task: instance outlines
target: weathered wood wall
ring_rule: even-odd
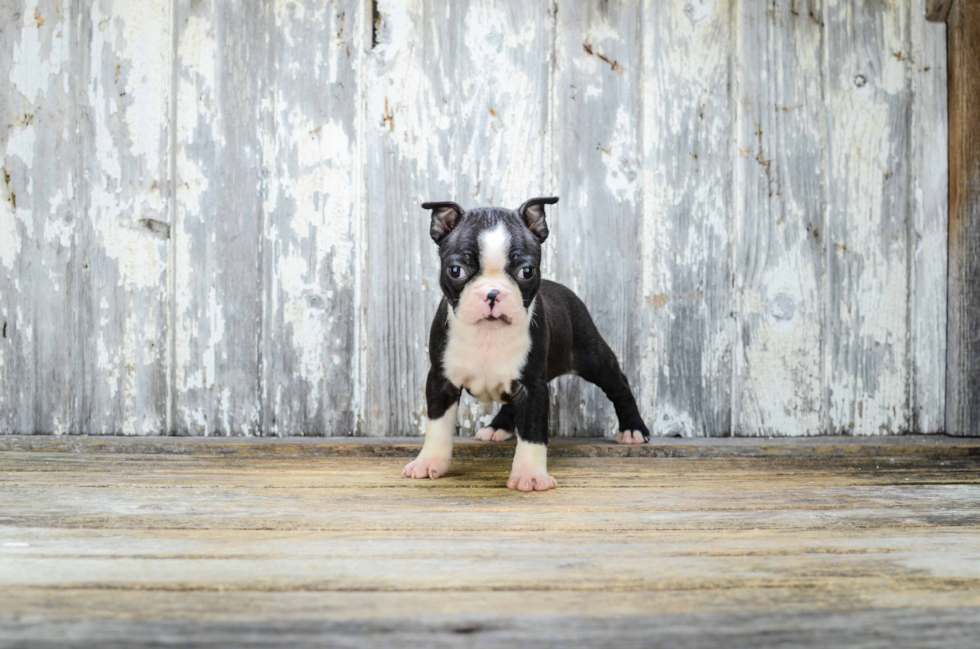
[[[237,3],[226,0],[7,0],[0,9],[0,142],[4,183],[0,214],[0,433],[405,435],[420,429],[428,324],[439,297],[435,252],[420,203],[429,199],[512,206],[533,195],[557,194],[544,270],[582,295],[624,366],[651,426],[659,434],[720,435],[936,432],[944,429],[946,357],[946,26],[924,21],[925,0],[857,0],[576,2],[322,0]],[[599,391],[570,377],[555,385],[553,427],[564,435],[611,434],[614,414]],[[485,408],[470,402],[460,412],[464,432],[487,420]]]
[[[966,2],[956,2],[949,13],[949,128],[950,132],[949,171],[950,194],[949,217],[949,264],[948,379],[946,425],[948,433],[980,436],[980,2],[973,0]]]

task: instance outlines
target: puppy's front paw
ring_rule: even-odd
[[[479,441],[490,442],[488,441],[498,442],[505,441],[511,438],[514,434],[502,429],[494,429],[491,427],[486,427],[477,432],[474,438]]]
[[[620,431],[617,436],[617,443],[622,444],[643,444],[645,440],[641,431],[637,430]]]
[[[436,479],[444,475],[447,471],[450,463],[450,459],[441,457],[420,455],[417,459],[407,464],[403,470],[403,477],[408,477],[418,479],[422,479],[427,478]]]
[[[555,488],[557,484],[556,480],[546,473],[529,468],[513,469],[506,486],[510,489],[515,489],[523,492],[538,491],[544,491]]]

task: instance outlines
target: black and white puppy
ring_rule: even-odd
[[[649,433],[640,415],[633,394],[615,356],[597,330],[584,303],[568,288],[540,277],[541,246],[549,233],[543,206],[558,202],[558,197],[530,199],[517,209],[481,208],[465,211],[454,202],[425,203],[421,207],[432,210],[430,233],[438,247],[441,260],[440,285],[444,295],[431,326],[429,350],[431,365],[426,384],[427,416],[424,444],[419,456],[402,470],[405,477],[436,479],[445,474],[450,464],[459,398],[463,388],[480,401],[504,403],[488,427],[477,433],[477,440],[502,441],[517,433],[518,441],[508,488],[525,491],[554,489],[556,482],[547,472],[548,415],[549,405],[548,382],[559,375],[575,374],[599,386],[614,404],[619,422],[618,443],[639,444],[649,440]]]

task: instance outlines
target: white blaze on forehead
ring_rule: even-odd
[[[480,236],[480,244],[481,264],[484,274],[501,273],[506,266],[510,244],[510,236],[504,224],[500,221],[494,229],[483,232]]]

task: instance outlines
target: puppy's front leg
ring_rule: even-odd
[[[403,470],[403,477],[436,479],[445,474],[448,469],[451,459],[460,391],[434,369],[429,372],[426,387],[427,415],[425,436],[422,450],[416,459],[405,466]]]
[[[549,404],[547,383],[543,380],[514,383],[511,400],[514,406],[518,441],[511,474],[507,484],[508,488],[527,492],[532,491],[543,491],[557,487],[557,481],[547,473],[548,416]]]

